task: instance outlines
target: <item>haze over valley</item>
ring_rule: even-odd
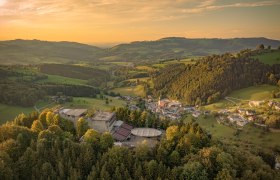
[[[0,179],[175,179],[262,179],[269,180],[280,179],[280,23],[280,3],[276,0],[231,0],[227,1],[219,0],[134,1],[120,0],[60,0],[32,0],[22,1],[0,0]]]

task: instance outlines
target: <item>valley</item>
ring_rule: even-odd
[[[11,128],[14,133],[18,127],[27,129],[28,133],[37,133],[39,138],[44,139],[59,136],[81,145],[85,142],[89,144],[93,141],[98,144],[109,143],[106,148],[114,150],[118,148],[124,149],[129,148],[138,150],[148,142],[147,150],[156,149],[158,158],[163,148],[168,151],[170,144],[176,143],[174,148],[163,157],[173,158],[174,153],[179,157],[189,157],[190,152],[199,153],[217,146],[220,152],[226,151],[233,156],[237,157],[233,150],[238,147],[238,152],[247,152],[250,158],[257,156],[262,159],[260,164],[275,167],[274,155],[279,152],[280,124],[280,112],[277,108],[280,101],[280,82],[279,49],[249,50],[243,51],[218,55],[184,57],[180,58],[150,61],[118,61],[101,60],[92,62],[82,61],[62,61],[27,64],[10,64],[4,63],[0,65],[0,124],[0,135],[2,132],[3,143],[10,132],[5,130]],[[108,135],[104,132],[95,131],[101,127],[97,122],[104,117],[116,116]],[[155,137],[140,137],[136,134],[129,134],[136,131],[141,133],[156,132],[163,134]],[[104,151],[101,147],[91,147],[98,151]],[[87,139],[95,135],[98,139]],[[251,105],[262,101],[261,105]],[[101,142],[104,135],[107,139]],[[216,145],[210,147],[209,142]],[[167,165],[175,168],[177,165]],[[164,163],[164,158],[159,160]],[[247,112],[253,113],[247,116]],[[230,147],[228,151],[224,149]]]
[[[159,1],[143,0],[138,1],[120,0],[64,0],[60,1],[48,0],[0,0],[0,180],[251,180],[280,180],[280,7],[280,0],[163,0]]]

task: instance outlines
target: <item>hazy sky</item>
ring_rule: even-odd
[[[36,39],[58,41],[64,40],[88,43],[99,43],[126,42],[138,40],[155,40],[163,37],[178,36],[192,38],[200,37],[204,38],[215,37],[223,38],[236,37],[264,37],[280,39],[280,0],[0,0],[0,40],[15,39]]]

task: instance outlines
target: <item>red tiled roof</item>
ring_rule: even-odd
[[[128,136],[131,132],[131,131],[121,127],[115,132],[124,136]]]
[[[114,133],[113,136],[114,139],[118,141],[123,141],[127,138],[126,137],[116,133]]]
[[[113,137],[114,139],[118,141],[122,141],[126,140],[131,133],[131,131],[133,128],[134,127],[125,123],[124,123],[114,132]]]
[[[125,123],[124,122],[121,126],[121,127],[126,129],[131,130],[133,129],[133,126],[129,125]]]

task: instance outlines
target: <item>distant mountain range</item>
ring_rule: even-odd
[[[212,38],[214,39],[192,39],[177,37],[167,37],[169,38],[164,38],[154,41],[139,41],[126,44],[120,44],[113,47],[105,49],[94,46],[73,42],[55,42],[35,40],[20,40],[0,41],[0,64],[22,64],[45,63],[68,63],[77,62],[120,61],[134,62],[145,61],[155,62],[160,60],[181,58],[195,56],[203,56],[213,54],[219,54],[227,52],[236,52],[246,48],[255,49],[257,45],[262,44],[266,46],[270,45],[275,48],[280,46],[280,41],[264,38],[244,38],[222,39]]]

